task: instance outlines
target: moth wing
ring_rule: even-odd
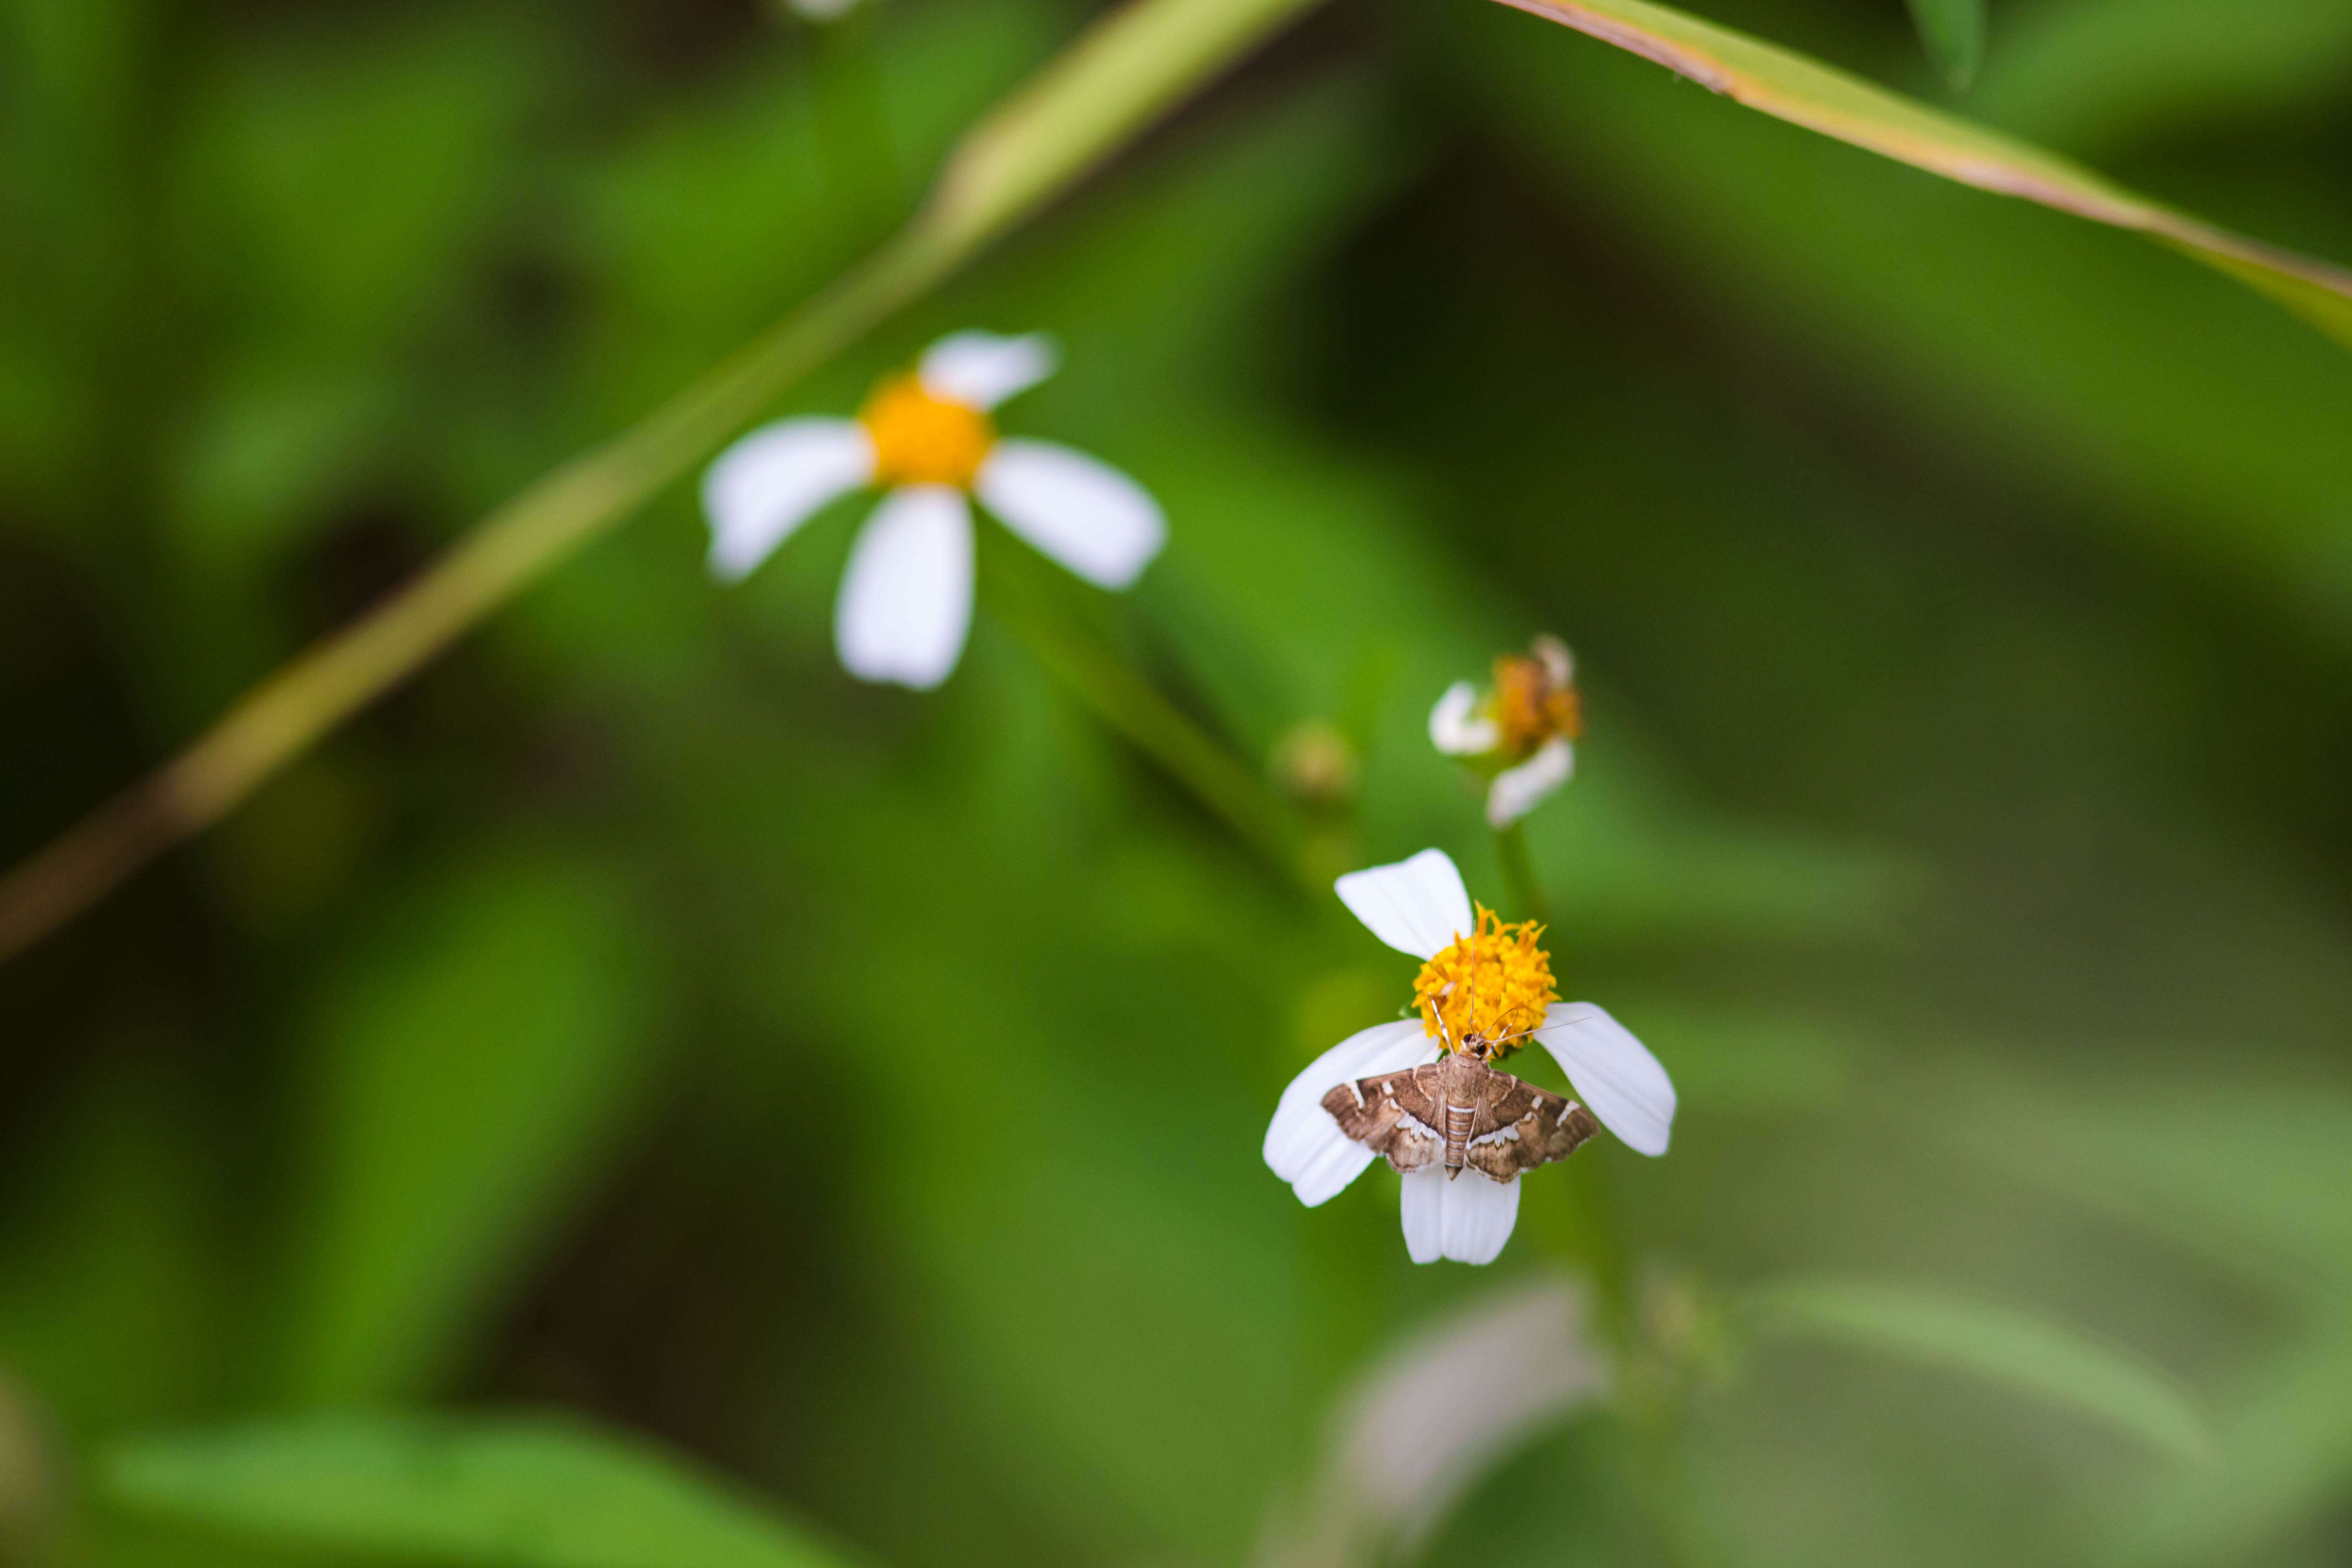
[[[1496,1110],[1520,1110],[1520,1114],[1473,1143],[1467,1151],[1467,1164],[1493,1180],[1503,1182],[1546,1163],[1563,1160],[1599,1131],[1599,1121],[1581,1105],[1516,1079],[1517,1088],[1497,1102]]]
[[[1343,1081],[1326,1092],[1320,1103],[1349,1138],[1370,1144],[1387,1135],[1403,1113],[1390,1087],[1399,1080],[1411,1080],[1412,1068],[1355,1080]]]
[[[1444,1141],[1433,1129],[1433,1101],[1416,1076],[1426,1068],[1411,1068],[1339,1084],[1328,1092],[1320,1102],[1348,1137],[1385,1156],[1399,1172],[1417,1171],[1441,1157]]]
[[[1510,1074],[1488,1068],[1475,1103],[1471,1139],[1486,1138],[1514,1126],[1535,1110],[1546,1096],[1544,1091]]]

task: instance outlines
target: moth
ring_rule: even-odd
[[[1474,1040],[1426,1065],[1339,1084],[1320,1100],[1346,1135],[1382,1155],[1402,1173],[1441,1163],[1450,1181],[1466,1167],[1499,1183],[1569,1155],[1600,1131],[1598,1122],[1587,1109],[1488,1066],[1484,1043]]]

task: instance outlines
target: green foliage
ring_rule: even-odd
[[[430,1421],[389,1417],[334,1416],[134,1441],[111,1454],[104,1476],[109,1500],[131,1511],[266,1539],[446,1563],[502,1564],[509,1568],[829,1568],[842,1560],[807,1532],[646,1447],[552,1420]]]
[[[385,444],[420,395],[420,347],[462,310],[467,263],[489,243],[512,193],[513,153],[537,95],[533,37],[479,17],[394,33],[361,32],[320,49],[314,39],[236,63],[194,108],[174,218],[190,243],[189,268],[210,311],[240,326],[227,353],[201,366],[197,405],[173,478],[181,549],[189,568],[216,574],[280,548],[333,492],[392,457]]]
[[[1983,64],[1986,42],[1987,20],[1985,0],[1907,0],[1927,54],[1948,82],[1956,89],[1968,88]]]
[[[302,1030],[314,1047],[310,1152],[297,1167],[299,1220],[290,1288],[294,1309],[278,1343],[287,1396],[309,1404],[377,1398],[428,1388],[511,1269],[529,1261],[527,1242],[555,1206],[572,1199],[647,1080],[652,954],[619,889],[584,863],[492,860],[436,879],[409,896],[328,980]]]
[[[37,1378],[40,1414],[19,1416],[37,1429],[45,1415],[76,1436],[95,1436],[160,1414],[177,1415],[199,1408],[221,1391],[220,1347],[230,1338],[222,1310],[233,1298],[215,1218],[218,1180],[205,1169],[204,1150],[174,1110],[185,1102],[186,1084],[152,1071],[100,1079],[58,1114],[57,1126],[29,1152],[6,1233],[5,1278],[0,1278],[0,1360]]]
[[[910,1568],[1252,1561],[1311,1506],[1343,1391],[1417,1328],[1546,1269],[1600,1276],[1635,1398],[1532,1434],[1408,1554],[1418,1564],[2328,1562],[2352,1489],[2343,888],[2352,360],[2279,310],[2133,237],[1874,158],[1523,15],[1409,4],[1333,11],[801,386],[774,413],[840,415],[940,331],[1052,331],[1066,368],[999,412],[1004,430],[1098,453],[1166,504],[1171,544],[1131,595],[1102,595],[991,532],[966,662],[930,695],[858,687],[834,662],[828,606],[865,500],[829,508],[743,585],[713,585],[690,485],[676,485],[198,846],[0,976],[0,1367],[44,1463],[4,1471],[100,1568],[423,1561],[598,1564],[856,1559]],[[1046,0],[888,0],[820,35],[773,6],[376,5],[352,15],[7,0],[0,41],[0,829],[26,850],[523,484],[639,416],[888,234],[966,127],[1071,37],[1089,7]],[[1252,848],[1055,677],[1016,624],[1025,607],[1118,662],[1255,781],[1303,721],[1349,738],[1356,793],[1285,808],[1335,866],[1446,847],[1482,898],[1502,890],[1476,797],[1425,742],[1433,696],[1544,628],[1576,646],[1590,721],[1573,784],[1527,823],[1561,980],[1651,1042],[1682,1093],[1673,1152],[1643,1162],[1606,1140],[1525,1184],[1518,1231],[1493,1270],[1409,1266],[1385,1170],[1307,1213],[1259,1163],[1273,1099],[1310,1057],[1400,1005],[1412,968]],[[2048,0],[2012,5],[1961,111],[2252,234],[2352,257],[2336,92],[2352,66],[2336,7]],[[1852,70],[1922,79],[1901,8],[1739,0],[1726,19]],[[1720,1359],[1719,1292],[1759,1279],[1769,1342]],[[596,1427],[458,1413],[555,1405]]]
[[[2352,416],[2352,365],[2339,353],[2222,287],[2085,226],[1890,169],[1801,132],[1754,130],[1731,108],[1681,90],[1638,60],[1568,43],[1532,51],[1518,18],[1501,16],[1469,34],[1477,79],[1503,126],[1549,150],[1562,172],[1687,260],[1722,308],[1765,312],[1805,334],[1811,350],[1960,446],[2013,453],[2105,506],[2053,512],[2134,518],[2120,545],[2261,581],[2286,612],[2324,628],[2352,620],[2352,575],[2344,572],[2337,498],[2352,479],[2352,455],[2328,434]]]
[[[1983,1377],[2085,1416],[2184,1458],[2203,1457],[2211,1449],[2205,1425],[2183,1394],[2160,1374],[2129,1357],[2029,1312],[1917,1288],[1827,1279],[1780,1283],[1753,1293],[1746,1304],[1759,1328],[1770,1332],[1821,1337]]]
[[[2333,338],[2352,345],[2352,273],[2238,237],[2147,199],[2031,143],[1917,103],[1801,55],[1643,0],[1565,0],[1558,8],[1532,0],[1526,7],[1652,59],[1762,112],[1958,182],[2031,201],[2154,237],[2278,300]],[[1961,26],[1947,17],[1934,24],[1948,67],[1968,62]]]
[[[2352,68],[2352,16],[2330,0],[2278,0],[2252,8],[2227,0],[2060,0],[2021,11],[1979,84],[1972,103],[1996,121],[2080,156],[2119,154],[2183,128],[2308,111],[2339,88]]]

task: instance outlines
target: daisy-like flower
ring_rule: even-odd
[[[1596,1005],[1559,1001],[1538,926],[1500,923],[1490,910],[1474,909],[1457,870],[1446,854],[1432,847],[1401,863],[1349,873],[1336,882],[1341,900],[1380,940],[1424,962],[1413,988],[1418,1017],[1365,1028],[1322,1055],[1286,1088],[1266,1135],[1263,1157],[1310,1208],[1330,1200],[1370,1166],[1376,1152],[1344,1131],[1325,1100],[1333,1090],[1366,1079],[1423,1067],[1458,1048],[1481,1063],[1492,1063],[1530,1037],[1543,1045],[1564,1070],[1592,1117],[1637,1152],[1655,1157],[1667,1150],[1676,1100],[1664,1068],[1635,1037]],[[1496,1258],[1515,1226],[1519,1175],[1495,1180],[1474,1160],[1454,1172],[1423,1155],[1425,1163],[1402,1173],[1402,1219],[1408,1252],[1416,1264],[1445,1258],[1480,1265]],[[1473,1139],[1474,1145],[1550,1133],[1580,1112],[1574,1107]],[[1410,1134],[1445,1140],[1447,1129],[1420,1126]]]
[[[1041,333],[1010,338],[968,331],[941,339],[926,350],[914,372],[880,382],[855,420],[802,416],[768,425],[738,440],[708,469],[701,492],[712,531],[709,567],[720,579],[738,580],[761,563],[819,508],[849,490],[872,486],[886,490],[854,545],[835,605],[835,641],[843,666],[860,679],[931,689],[955,668],[969,632],[973,595],[973,540],[970,501],[973,499],[1024,540],[1075,574],[1108,590],[1129,587],[1165,542],[1160,506],[1133,479],[1091,457],[1055,444],[998,436],[991,413],[1000,403],[1046,378],[1056,366],[1054,345]]]
[[[1498,832],[1511,826],[1571,776],[1574,761],[1572,742],[1581,733],[1581,701],[1573,682],[1573,661],[1568,647],[1555,637],[1538,636],[1526,656],[1504,655],[1495,660],[1493,686],[1482,693],[1466,681],[1456,682],[1441,696],[1430,716],[1430,735],[1434,747],[1489,778],[1486,810],[1489,825]]]

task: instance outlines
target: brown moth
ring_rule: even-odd
[[[1482,1043],[1475,1041],[1427,1065],[1339,1084],[1320,1100],[1346,1135],[1381,1154],[1402,1173],[1442,1162],[1450,1181],[1466,1167],[1499,1183],[1545,1163],[1564,1159],[1600,1130],[1588,1110],[1486,1065]]]

